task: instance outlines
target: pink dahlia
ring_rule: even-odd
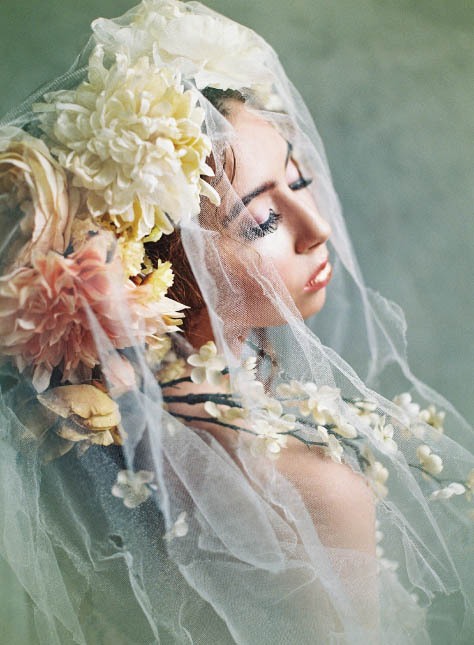
[[[39,392],[48,388],[52,371],[56,367],[60,367],[63,380],[76,380],[76,374],[85,367],[90,369],[100,362],[99,348],[104,352],[150,341],[169,330],[161,300],[151,300],[148,285],[137,286],[124,277],[119,257],[115,252],[113,237],[107,231],[88,236],[81,247],[66,255],[51,251],[34,256],[31,267],[21,267],[0,278],[0,352],[12,357],[20,372],[30,367],[33,373],[33,385]],[[175,311],[174,316],[183,316]]]

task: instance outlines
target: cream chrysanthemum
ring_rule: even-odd
[[[196,104],[197,93],[183,88],[179,74],[166,67],[154,65],[145,55],[132,65],[124,54],[117,53],[114,64],[108,70],[104,64],[104,50],[99,44],[90,57],[88,78],[75,89],[46,93],[45,102],[34,106],[35,111],[41,112],[41,127],[52,140],[52,152],[58,157],[60,164],[74,174],[73,184],[88,190],[87,204],[91,214],[132,240],[158,239],[162,233],[171,233],[174,223],[197,214],[200,208],[200,194],[205,195],[217,203],[218,195],[200,176],[214,173],[205,161],[211,150],[210,140],[201,129],[205,113]]]

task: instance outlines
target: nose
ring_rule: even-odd
[[[332,232],[329,222],[321,215],[314,201],[310,195],[301,197],[296,193],[292,192],[292,194],[288,196],[287,211],[290,215],[288,218],[294,235],[294,240],[295,252],[299,254],[310,252],[313,248],[325,243],[330,236]]]

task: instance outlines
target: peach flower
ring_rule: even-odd
[[[178,329],[176,319],[183,317],[181,310],[185,307],[165,297],[159,299],[155,298],[151,282],[138,285],[125,278],[113,235],[107,231],[89,233],[81,246],[63,254],[51,251],[33,256],[31,267],[21,267],[0,278],[0,352],[12,357],[20,372],[31,366],[33,373],[33,386],[40,392],[48,387],[53,369],[58,366],[62,372],[62,380],[76,380],[85,368],[92,368],[100,362],[99,348],[106,352],[112,348],[120,349],[144,342],[151,344],[164,333]]]
[[[0,129],[0,194],[8,197],[4,205],[7,215],[5,221],[10,233],[20,220],[20,231],[24,236],[21,249],[11,248],[11,256],[16,266],[29,263],[35,253],[46,253],[50,248],[62,253],[68,245],[71,222],[77,210],[79,199],[78,189],[68,188],[65,172],[52,157],[44,142],[29,135],[21,129],[11,127]]]

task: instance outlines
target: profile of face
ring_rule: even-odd
[[[326,286],[332,277],[332,266],[328,259],[327,241],[331,233],[331,226],[320,214],[308,186],[316,178],[303,176],[292,152],[292,142],[285,139],[273,124],[242,103],[234,102],[227,117],[233,126],[232,153],[226,164],[226,174],[231,177],[233,190],[239,198],[235,207],[226,206],[222,212],[222,228],[227,233],[221,237],[222,255],[225,259],[227,271],[234,272],[245,295],[245,306],[240,308],[247,317],[242,326],[253,327],[272,326],[282,324],[279,308],[272,307],[267,289],[262,289],[261,281],[254,278],[252,267],[257,256],[261,261],[259,267],[271,274],[276,272],[302,317],[306,319],[320,311],[326,300]]]

